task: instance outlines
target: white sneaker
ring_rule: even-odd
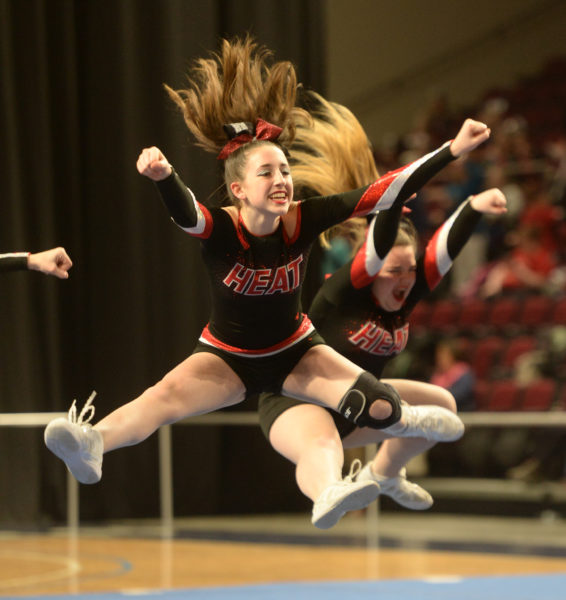
[[[92,402],[97,392],[93,392],[77,418],[75,400],[70,408],[68,418],[58,418],[50,422],[45,429],[44,438],[46,446],[59,458],[64,461],[71,473],[81,484],[92,484],[97,482],[101,479],[102,471],[103,441],[101,434],[93,429],[89,421],[94,417],[94,408]]]
[[[401,403],[402,413],[401,420],[383,431],[397,437],[421,437],[430,441],[443,442],[448,442],[460,439],[464,432],[464,424],[456,414],[445,408],[434,405],[410,405],[406,403]]]
[[[356,481],[373,481],[377,482],[381,490],[381,494],[389,496],[399,504],[404,507],[414,510],[425,510],[429,508],[433,505],[433,498],[425,489],[418,485],[407,480],[405,468],[401,469],[398,476],[388,478],[374,473],[371,468],[371,463],[367,463],[358,475]]]
[[[352,462],[349,475],[342,480],[327,486],[314,503],[311,522],[314,526],[320,529],[328,529],[334,526],[346,512],[365,508],[378,497],[380,488],[375,480],[354,482],[354,478],[360,472],[361,462],[358,458]]]

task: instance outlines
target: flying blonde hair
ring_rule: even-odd
[[[301,96],[301,100],[312,117],[312,123],[297,123],[294,141],[290,148],[293,180],[295,188],[307,194],[327,196],[363,187],[375,181],[379,176],[370,143],[362,126],[350,110],[344,106],[327,100],[314,91],[305,91]],[[350,219],[324,232],[320,237],[321,246],[329,248],[332,238],[339,235],[348,239],[354,252],[364,240],[367,220],[359,217]]]
[[[222,125],[243,122],[256,124],[259,118],[283,129],[276,142],[285,148],[293,142],[297,123],[301,122],[303,127],[308,128],[310,117],[306,111],[296,105],[297,79],[294,66],[288,61],[273,62],[273,53],[264,46],[258,45],[249,35],[243,39],[223,40],[219,53],[211,53],[209,57],[197,59],[187,77],[187,88],[175,90],[165,84],[166,91],[182,112],[186,126],[194,137],[197,145],[209,152],[218,153],[229,140]],[[225,161],[225,181],[232,200],[237,202],[229,190],[229,183],[242,179],[247,156],[252,147],[272,142],[260,141],[251,141],[230,154]]]

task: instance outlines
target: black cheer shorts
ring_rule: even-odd
[[[258,405],[258,413],[260,426],[267,440],[269,440],[269,433],[273,424],[279,416],[292,407],[305,404],[307,402],[275,393],[268,392],[259,394]],[[343,439],[356,429],[356,425],[348,420],[340,414],[330,409],[323,407],[319,407],[323,410],[329,412],[333,419],[341,439]]]
[[[264,392],[279,393],[286,378],[309,349],[320,344],[325,344],[324,340],[315,330],[310,335],[290,347],[269,356],[258,357],[234,354],[199,341],[194,349],[193,354],[200,352],[207,352],[219,356],[238,376],[246,387],[246,398]]]

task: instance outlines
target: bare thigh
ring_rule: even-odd
[[[240,379],[222,359],[209,353],[197,353],[189,357],[173,369],[157,383],[144,391],[140,396],[116,409],[96,424],[96,428],[103,435],[105,452],[121,447],[135,444],[145,439],[160,427],[177,421],[183,418],[210,412],[240,402],[245,396],[245,388]]]
[[[285,380],[283,387],[283,392],[294,397],[327,406],[336,410],[340,401],[355,380],[364,370],[344,357],[327,345],[317,345],[310,349],[302,358]]]
[[[456,403],[453,395],[444,388],[436,385],[424,382],[400,379],[383,379],[382,381],[391,385],[397,390],[403,400],[409,404],[414,405],[435,405],[443,407],[456,413]]]
[[[300,458],[315,442],[319,445],[341,444],[335,424],[331,416],[325,408],[311,404],[305,404],[290,407],[276,419],[271,428],[269,434],[270,442],[274,449],[293,463],[297,464]]]
[[[183,417],[207,413],[222,408],[241,402],[245,397],[245,386],[233,370],[219,357],[211,353],[201,352],[190,356],[164,376],[154,387],[155,392],[159,394],[165,393],[171,398],[180,402],[184,406],[181,410]]]

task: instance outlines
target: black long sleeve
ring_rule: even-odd
[[[0,271],[14,271],[27,270],[27,259],[28,253],[11,253],[9,254],[0,254]]]

